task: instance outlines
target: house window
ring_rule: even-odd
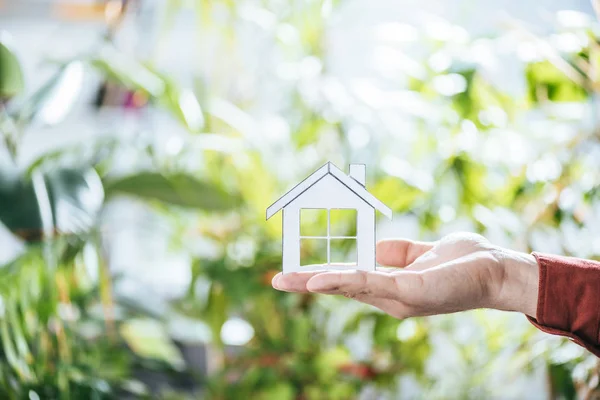
[[[342,265],[357,266],[357,210],[353,209],[300,209],[300,244],[301,266],[316,265]]]

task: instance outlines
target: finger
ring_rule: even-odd
[[[305,272],[301,272],[279,273],[272,279],[272,284],[273,288],[281,291],[292,292],[308,292],[306,285],[307,281],[314,276],[318,274],[323,273],[323,271],[307,271]]]
[[[388,240],[383,240],[377,243],[376,252],[377,257],[377,262],[384,265],[403,268],[413,263],[418,258],[430,250],[435,246],[435,243],[429,242],[421,242],[402,239],[392,239]]]
[[[390,315],[395,318],[402,319],[406,318],[410,316],[410,312],[402,303],[395,300],[386,299],[378,297],[369,296],[363,295],[358,295],[354,299],[361,302],[375,307]]]
[[[417,273],[401,271],[393,274],[377,272],[355,271],[337,271],[318,275],[310,279],[305,286],[311,292],[336,295],[341,295],[374,306],[396,318],[401,319],[413,315],[411,309],[401,301],[396,301],[403,292],[412,292],[420,289],[421,281]]]
[[[395,277],[387,273],[367,271],[347,270],[349,271],[334,271],[321,273],[310,278],[306,283],[306,289],[311,292],[330,294],[339,294],[347,297],[354,298],[358,296],[369,296],[387,299],[395,299],[398,292],[398,288]]]
[[[308,291],[306,288],[306,283],[308,279],[317,274],[317,272],[311,273],[284,274],[280,272],[272,278],[272,285],[275,289],[284,291],[303,292]],[[361,302],[375,307],[397,318],[403,318],[407,315],[403,310],[402,305],[393,300],[367,295],[354,295],[350,294],[346,297],[350,297]]]

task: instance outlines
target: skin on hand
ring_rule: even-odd
[[[493,245],[480,235],[466,233],[450,234],[436,242],[418,242],[400,239],[380,241],[377,245],[377,263],[392,267],[371,272],[351,270],[347,271],[329,271],[281,273],[273,278],[272,284],[275,289],[290,292],[308,292],[341,295],[372,305],[397,318],[451,313],[478,308],[492,308],[509,311],[518,311],[535,318],[537,305],[539,266],[532,255],[512,251]]]

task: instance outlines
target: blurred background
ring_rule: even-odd
[[[394,220],[378,222],[378,238],[435,239],[454,231],[478,231],[500,246],[592,258],[600,258],[600,27],[589,0],[487,1],[389,0],[0,0],[0,397],[24,399],[260,399],[591,399],[600,397],[600,368],[596,358],[571,342],[537,332],[522,315],[481,310],[460,314],[398,321],[370,307],[341,298],[277,293],[269,281],[281,268],[281,216],[265,221],[265,208],[327,160],[346,170],[348,163],[367,163],[367,189],[394,210]]]

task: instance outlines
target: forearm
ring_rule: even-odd
[[[521,253],[508,252],[505,265],[505,280],[499,292],[497,308],[522,312],[527,315],[530,321],[538,328],[547,333],[569,337],[600,357],[600,262],[536,253],[532,255]]]

